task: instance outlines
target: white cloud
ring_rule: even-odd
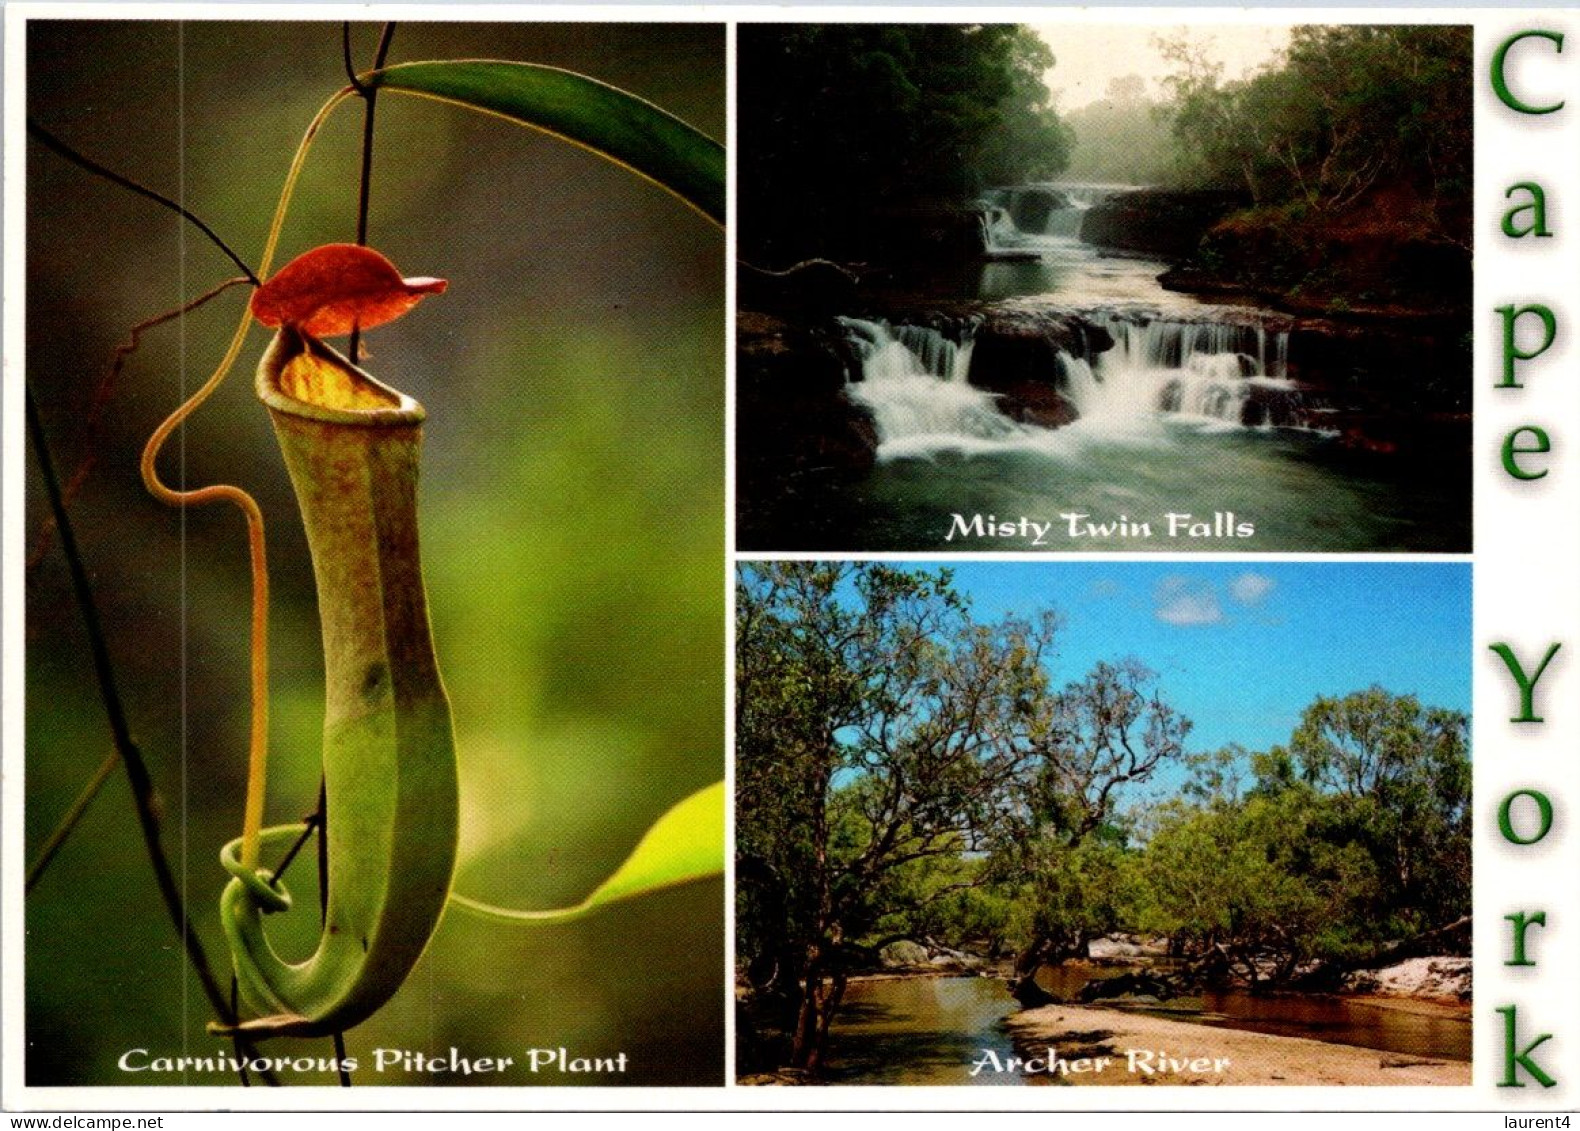
[[[1259,603],[1274,589],[1276,582],[1268,576],[1248,572],[1233,579],[1228,586],[1229,595],[1237,602],[1243,605],[1254,605]]]
[[[1117,597],[1122,594],[1122,586],[1119,581],[1111,578],[1102,578],[1092,582],[1089,588],[1089,597],[1099,600]]]
[[[1164,623],[1180,627],[1191,627],[1218,623],[1223,620],[1222,608],[1210,584],[1181,577],[1170,577],[1162,580],[1157,586],[1155,616]]]

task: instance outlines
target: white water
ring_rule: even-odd
[[[1015,422],[999,410],[996,396],[968,383],[973,344],[969,336],[959,345],[934,329],[841,318],[861,362],[861,379],[846,386],[849,397],[872,412],[880,440],[878,455],[881,460],[928,456],[944,451],[976,454],[1033,449],[1055,457],[1072,457],[1090,443],[1159,444],[1168,442],[1171,426],[1210,431],[1265,427],[1245,405],[1257,387],[1290,398],[1295,384],[1287,378],[1287,333],[1255,326],[1166,319],[1151,314],[1092,314],[1114,336],[1114,347],[1098,355],[1095,365],[1061,350],[1056,358],[1058,371],[1047,375],[1074,404],[1080,419],[1063,429],[1051,430]]]
[[[1161,415],[1204,427],[1225,428],[1266,425],[1265,414],[1246,405],[1256,389],[1293,397],[1296,384],[1287,378],[1287,331],[1269,332],[1262,326],[1109,315],[1097,318],[1115,339],[1114,347],[1098,356],[1094,382],[1084,384],[1070,383],[1082,418],[1094,422],[1108,420],[1130,427],[1139,419]]]
[[[1081,242],[1079,235],[1085,211],[1108,197],[1131,186],[1052,183],[1021,188],[1040,188],[1062,193],[1071,207],[1050,211],[1040,230],[1022,230],[1012,220],[1009,207],[1020,188],[991,189],[984,202],[990,207],[984,222],[984,238],[990,261],[983,265],[976,283],[977,297],[988,300],[1022,297],[1044,297],[1068,307],[1087,307],[1125,301],[1192,310],[1200,305],[1194,299],[1164,291],[1156,282],[1165,265],[1139,256],[1120,254]],[[993,252],[1006,253],[1002,261],[991,261]]]
[[[969,336],[959,345],[934,329],[840,317],[861,362],[861,379],[847,385],[847,396],[872,412],[880,439],[880,458],[919,455],[942,449],[981,451],[1026,439],[1027,429],[1004,416],[996,406],[994,396],[967,383],[973,346]]]
[[[992,229],[993,246],[1034,251],[956,270],[946,263],[927,281],[929,293],[951,293],[1026,311],[1081,311],[1090,322],[1106,322],[1116,346],[1087,356],[1049,355],[1047,377],[1080,416],[1065,427],[1043,428],[1007,417],[1002,399],[969,381],[989,354],[980,337],[846,319],[843,326],[854,348],[846,395],[872,412],[880,440],[877,465],[855,482],[762,505],[738,531],[741,547],[764,550],[901,551],[1007,548],[1134,551],[1227,548],[1266,551],[1446,550],[1470,544],[1461,486],[1451,477],[1376,473],[1312,423],[1343,419],[1321,403],[1299,404],[1283,316],[1213,304],[1161,288],[1162,263],[1080,244],[1077,235],[1080,206],[1095,203],[1101,190],[1077,196],[1069,185],[1055,185],[1075,206],[1055,211],[1041,232],[1025,233],[1001,216]],[[1063,519],[1067,513],[1089,515],[1088,529],[1051,532],[1045,542],[956,537],[955,513]],[[1157,525],[1167,513],[1219,514],[1254,523],[1255,534],[1244,542],[1185,544]],[[1155,538],[1109,529],[1124,518],[1154,527]],[[996,193],[992,202],[1001,209],[1013,199]]]

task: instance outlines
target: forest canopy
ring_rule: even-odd
[[[1111,79],[1104,97],[1085,106],[1056,108],[1046,80],[1058,75],[1053,51],[1032,28],[1015,25],[759,25],[742,27],[739,40],[740,224],[742,255],[758,267],[781,268],[817,255],[848,261],[881,259],[901,245],[929,244],[931,254],[971,252],[970,239],[921,234],[947,209],[964,215],[985,187],[1059,179],[1184,189],[1229,189],[1249,205],[1238,243],[1206,248],[1196,267],[1212,273],[1221,259],[1278,290],[1317,270],[1321,242],[1337,221],[1370,239],[1468,249],[1471,193],[1471,36],[1468,27],[1433,25],[1308,25],[1291,28],[1288,45],[1275,59],[1247,77],[1229,79],[1209,40],[1156,40],[1168,72],[1156,94],[1137,73]],[[1335,274],[1379,295],[1405,300],[1440,275],[1461,282],[1462,263],[1444,251],[1400,265],[1401,284]],[[1261,255],[1237,262],[1248,232]],[[1136,65],[1145,67],[1145,29],[1137,29]],[[1059,40],[1060,50],[1079,51],[1080,37]]]
[[[742,25],[738,42],[739,108],[741,127],[740,183],[742,246],[748,257],[816,237],[835,243],[873,206],[900,207],[930,200],[959,200],[993,184],[1050,178],[1066,168],[1072,137],[1055,112],[1042,75],[1055,64],[1053,53],[1031,29],[1015,25],[821,25]]]
[[[1199,49],[1178,42],[1164,47],[1176,70],[1168,82],[1181,179],[1187,183],[1244,188],[1258,204],[1296,203],[1319,212],[1335,212],[1361,203],[1373,190],[1390,185],[1409,190],[1448,229],[1468,210],[1471,188],[1471,32],[1463,26],[1307,26],[1294,27],[1284,63],[1241,81],[1221,83],[1221,67]]]

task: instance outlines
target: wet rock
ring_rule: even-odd
[[[879,439],[870,414],[843,395],[848,378],[859,370],[859,362],[835,324],[794,322],[761,313],[741,312],[737,324],[737,457],[738,489],[744,509],[760,496],[779,499],[810,488],[820,480],[846,478],[872,468]]]
[[[1145,189],[1116,195],[1091,207],[1083,217],[1079,238],[1088,243],[1157,256],[1169,260],[1182,260],[1194,252],[1206,233],[1228,214],[1251,204],[1249,194],[1236,190],[1179,190]]]
[[[1072,207],[1068,198],[1063,192],[1049,188],[1033,187],[1012,190],[1008,204],[1009,213],[1017,228],[1025,232],[1044,232],[1051,213]]]
[[[1253,382],[1241,407],[1241,424],[1250,427],[1311,427],[1315,424],[1312,414],[1308,413],[1306,397],[1298,386],[1271,385]]]
[[[883,211],[874,215],[864,235],[863,256],[875,262],[891,265],[920,264],[932,267],[942,263],[974,261],[981,258],[988,246],[986,235],[989,218],[987,209],[981,206],[939,204]]]

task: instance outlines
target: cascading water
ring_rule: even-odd
[[[860,380],[847,384],[847,396],[872,412],[880,440],[879,456],[887,459],[945,449],[967,449],[990,446],[1027,430],[999,412],[992,395],[967,383],[973,344],[968,330],[962,343],[954,342],[936,329],[841,317],[840,321],[861,362]]]
[[[1012,448],[1067,453],[1077,441],[1162,442],[1169,422],[1200,428],[1219,429],[1292,424],[1298,415],[1298,394],[1287,373],[1288,332],[1255,325],[1170,319],[1112,312],[1092,317],[1113,336],[1114,346],[1091,362],[1061,350],[1056,357],[1058,372],[1050,376],[1080,414],[1075,423],[1056,431],[1018,423],[1001,413],[995,396],[968,383],[973,344],[969,330],[959,344],[934,328],[840,318],[861,363],[860,379],[847,385],[847,395],[871,411],[880,437],[879,457],[893,459],[947,450],[976,453]]]
[[[1130,190],[1131,186],[1049,183],[1029,184],[990,190],[984,195],[984,204],[987,208],[987,228],[992,247],[1009,248],[1034,247],[1048,249],[1079,243],[1079,233],[1084,213],[1096,204],[1118,193]],[[1024,210],[1016,208],[1024,193],[1039,193],[1050,206],[1031,210],[1032,219],[1024,226],[1016,219]]]
[[[800,432],[786,411],[803,397],[795,386],[762,384],[750,418],[761,434],[742,438],[743,466],[755,477],[741,494],[740,545],[760,550],[973,551],[978,549],[1165,550],[1230,548],[1263,551],[1461,549],[1470,543],[1459,468],[1443,459],[1444,474],[1422,474],[1415,460],[1388,460],[1388,452],[1455,433],[1452,420],[1415,421],[1392,410],[1389,396],[1355,389],[1352,373],[1395,356],[1390,345],[1351,339],[1351,330],[1314,323],[1291,344],[1291,317],[1252,305],[1227,306],[1162,286],[1166,263],[1079,237],[1085,227],[1095,240],[1113,238],[1130,210],[1091,211],[1124,187],[1045,182],[991,188],[974,205],[983,227],[982,258],[948,254],[933,263],[913,263],[863,283],[862,294],[889,309],[894,324],[844,319],[844,407],[816,405]],[[944,326],[942,331],[902,325],[908,320]],[[963,317],[977,320],[974,333],[960,332]]]
[[[1109,314],[1098,319],[1114,338],[1114,348],[1099,355],[1091,383],[1073,379],[1066,368],[1072,397],[1083,419],[1135,421],[1158,413],[1215,427],[1262,426],[1294,423],[1299,414],[1299,394],[1287,375],[1288,332],[1257,325],[1175,320]]]

